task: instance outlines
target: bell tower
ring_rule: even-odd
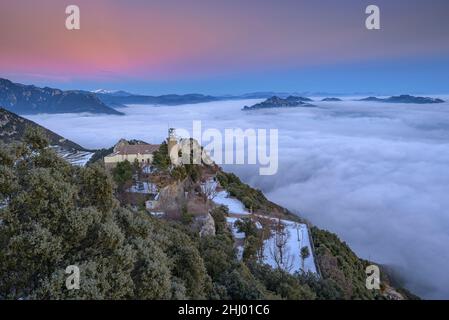
[[[168,153],[172,161],[173,163],[176,157],[177,160],[178,152],[178,146],[177,148],[178,142],[176,136],[175,128],[169,128],[168,131],[167,145],[168,147]],[[174,154],[172,156],[172,152],[173,150]]]

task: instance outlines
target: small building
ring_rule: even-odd
[[[131,145],[125,140],[120,140],[118,144],[114,148],[113,153],[103,158],[106,167],[114,167],[118,163],[127,160],[133,164],[136,159],[142,166],[151,164],[153,160],[153,153],[159,149],[160,145],[154,144],[139,144]]]

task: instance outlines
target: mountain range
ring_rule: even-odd
[[[100,114],[123,115],[120,109],[132,104],[166,105],[170,106],[201,103],[215,101],[245,99],[266,99],[266,101],[250,106],[245,106],[242,110],[248,110],[274,108],[310,107],[315,106],[309,103],[314,100],[302,96],[292,95],[285,93],[274,94],[270,92],[260,92],[237,95],[217,96],[198,94],[168,94],[159,96],[135,94],[120,90],[109,90],[101,89],[90,92],[81,90],[63,90],[46,87],[42,88],[32,85],[25,85],[0,78],[0,106],[12,112],[22,115],[45,113],[89,113]],[[391,103],[404,103],[431,104],[445,102],[440,99],[407,95],[402,95],[386,98],[378,98],[373,96],[358,100]],[[342,101],[338,98],[326,98],[321,101]]]
[[[8,110],[18,114],[58,113],[79,113],[83,112],[121,115],[122,113],[108,106],[103,102],[93,93],[79,90],[69,90],[65,91],[58,89],[46,87],[42,88],[31,85],[25,85],[13,82],[9,80],[0,78],[0,105]]]
[[[387,98],[369,97],[362,99],[358,100],[361,101],[371,101],[375,102],[396,103],[403,103],[424,104],[430,104],[441,103],[445,102],[444,100],[436,98],[425,97],[406,95],[401,95],[399,96],[392,96]]]
[[[222,100],[222,98],[212,96],[208,95],[196,94],[188,94],[182,95],[174,94],[162,95],[158,96],[144,95],[133,94],[122,91],[96,91],[95,93],[98,98],[104,103],[111,106],[117,106],[131,104],[144,104],[167,105],[172,105],[193,104],[198,103],[215,101]]]
[[[264,109],[279,108],[311,107],[316,107],[312,104],[313,100],[309,98],[296,96],[289,96],[285,98],[277,96],[272,96],[264,101],[250,106],[244,106],[242,110],[244,111]],[[357,100],[360,101],[367,101],[389,103],[398,103],[421,104],[433,104],[446,102],[444,100],[436,98],[425,97],[406,95],[401,95],[399,96],[392,96],[388,98],[369,97]],[[338,102],[343,100],[334,97],[328,98],[321,99],[322,102]]]

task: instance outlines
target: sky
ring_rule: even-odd
[[[246,112],[239,110],[245,105],[251,105],[262,100],[236,100],[177,106],[159,106],[137,105],[121,109],[126,116],[81,114],[44,114],[26,117],[87,148],[109,148],[121,138],[142,140],[152,143],[159,143],[167,136],[167,126],[192,131],[193,120],[200,120],[203,131],[214,128],[222,131],[227,128],[279,129],[279,166],[276,175],[264,176],[259,175],[260,165],[225,165],[224,170],[234,172],[246,182],[263,191],[270,200],[280,204],[316,225],[337,234],[361,257],[393,267],[404,281],[406,287],[423,298],[449,298],[449,217],[447,209],[449,205],[448,189],[449,173],[449,102],[429,105],[391,104],[354,101],[349,97],[342,102],[312,102],[319,107],[262,110],[254,112]],[[441,96],[448,102],[449,96]]]
[[[411,93],[447,93],[449,89],[449,3],[445,0],[369,0],[316,0],[312,1],[294,0],[177,0],[107,0],[89,1],[33,0],[5,1],[0,2],[0,76],[17,82],[69,89],[121,89],[139,93],[154,94],[195,92],[213,94],[235,94],[260,91],[323,92],[348,94],[370,92],[382,94]],[[79,5],[81,15],[81,30],[70,30],[65,29],[65,7],[71,4]],[[365,7],[374,3],[380,7],[381,30],[367,30],[365,26]]]

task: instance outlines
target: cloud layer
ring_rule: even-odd
[[[449,196],[449,103],[437,105],[397,105],[347,101],[330,103],[318,103],[319,108],[300,108],[288,110],[270,110],[248,113],[239,111],[242,106],[258,102],[254,101],[232,101],[170,107],[134,106],[124,109],[126,116],[58,115],[36,115],[28,118],[86,147],[95,148],[112,146],[119,138],[135,138],[157,143],[165,138],[168,126],[191,129],[193,120],[203,120],[203,128],[279,128],[279,173],[274,176],[258,176],[258,166],[229,166],[225,168],[239,174],[246,181],[266,192],[271,199],[298,213],[320,227],[336,233],[362,257],[393,266],[400,270],[409,289],[425,298],[449,298]]]

